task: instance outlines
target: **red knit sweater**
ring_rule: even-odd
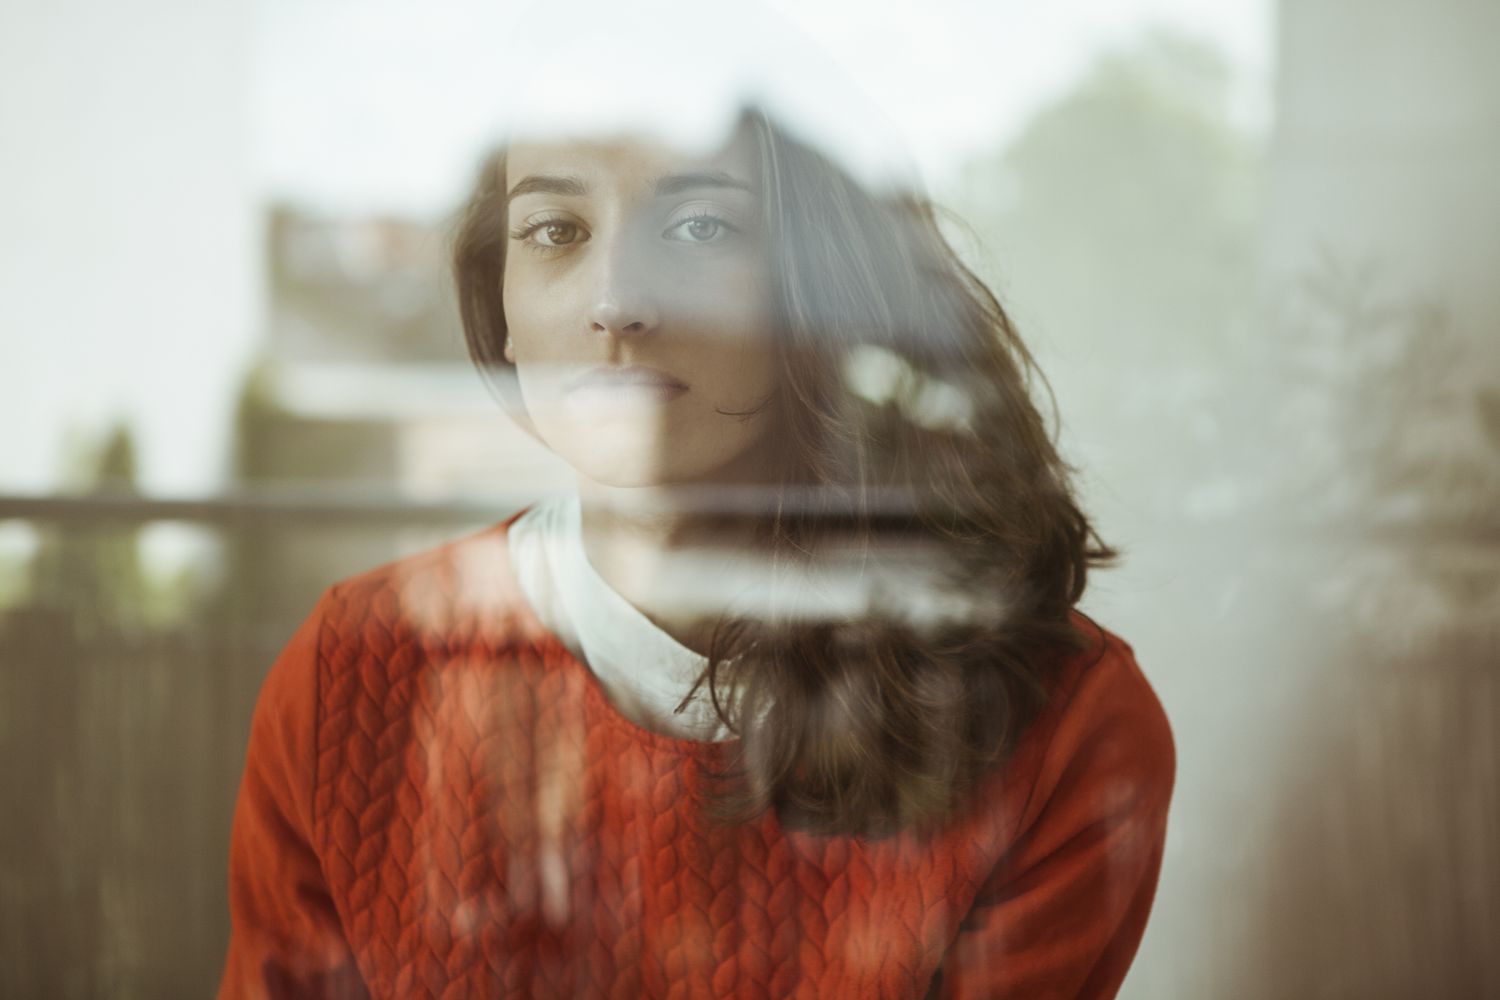
[[[704,764],[722,763],[729,745],[679,740],[640,728],[615,711],[592,674],[540,625],[519,592],[506,558],[506,523],[347,580],[328,590],[270,669],[255,709],[230,846],[231,937],[219,997],[1026,997],[1114,996],[1141,939],[1156,886],[1176,760],[1168,721],[1125,642],[1106,632],[1061,672],[1051,702],[1010,758],[937,833],[870,841],[787,832],[772,814],[740,827],[716,826],[703,815]]]

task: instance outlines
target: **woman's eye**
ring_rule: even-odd
[[[537,249],[560,249],[582,241],[587,238],[578,224],[564,220],[545,220],[523,226],[511,232],[511,238]]]
[[[682,242],[706,244],[720,241],[734,230],[728,222],[715,216],[707,215],[698,215],[687,219],[674,225],[667,230],[668,237]]]
[[[564,222],[554,222],[541,225],[532,232],[532,238],[542,246],[563,246],[578,241],[578,228],[575,224]]]

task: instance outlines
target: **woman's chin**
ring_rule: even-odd
[[[593,451],[585,455],[568,456],[569,462],[580,475],[598,486],[614,488],[641,488],[666,487],[681,481],[680,470],[675,469],[665,449],[618,448],[608,452]]]
[[[679,489],[695,492],[718,485],[728,488],[750,481],[761,481],[756,469],[767,460],[759,457],[755,439],[745,435],[725,435],[723,440],[704,441],[704,434],[680,433],[640,433],[647,429],[617,424],[610,428],[598,428],[587,434],[575,433],[552,436],[547,444],[584,479],[603,488],[662,490]]]
[[[725,478],[719,462],[693,463],[680,451],[675,455],[671,453],[594,455],[586,459],[570,459],[570,464],[585,479],[599,487],[663,492],[677,490],[692,494],[702,500],[701,492],[718,484],[725,489],[736,488]]]
[[[617,489],[641,489],[664,488],[671,486],[671,480],[663,476],[659,471],[652,469],[611,467],[597,470],[580,470],[580,473],[594,485]]]

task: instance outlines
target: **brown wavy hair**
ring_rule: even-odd
[[[730,767],[715,773],[715,814],[728,822],[775,809],[782,826],[820,833],[877,836],[926,827],[948,814],[983,772],[1002,765],[1048,698],[1064,658],[1089,646],[1073,612],[1091,567],[1115,560],[1077,504],[1065,464],[1031,396],[1040,371],[996,297],[950,248],[929,201],[907,191],[873,193],[825,156],[752,108],[740,120],[753,137],[771,255],[781,372],[779,389],[769,399],[773,452],[786,458],[771,500],[748,516],[779,580],[812,579],[840,558],[863,578],[890,582],[857,613],[811,613],[795,599],[770,594],[754,613],[724,612],[712,634],[703,683],[720,718],[741,739]],[[475,365],[525,419],[504,354],[505,151],[487,158],[455,233],[453,263],[466,342]],[[920,582],[907,573],[912,551],[939,573]],[[913,610],[930,597],[935,611]]]

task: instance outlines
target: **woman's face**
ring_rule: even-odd
[[[769,303],[768,259],[748,141],[742,138],[707,156],[690,156],[644,140],[514,144],[506,158],[508,243],[504,271],[504,312],[509,335],[505,354],[515,365],[527,412],[544,442],[586,478],[606,486],[646,486],[738,481],[762,475],[768,464],[762,446],[772,407],[758,408],[774,390],[776,366]]]

